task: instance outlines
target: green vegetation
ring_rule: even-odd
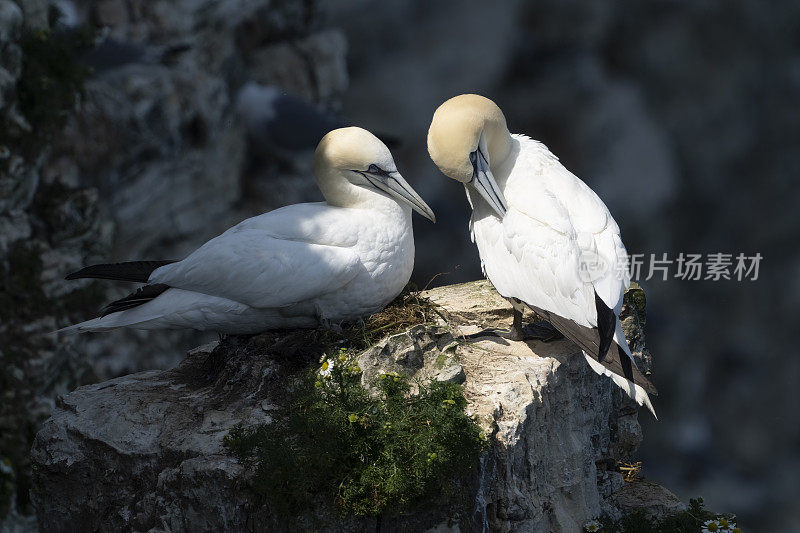
[[[88,27],[72,33],[62,32],[36,31],[26,34],[21,41],[23,56],[22,74],[17,86],[19,97],[20,110],[35,131],[59,129],[76,105],[76,99],[83,93],[83,84],[90,71],[76,60],[81,53],[93,46],[95,31]]]
[[[271,424],[249,429],[234,428],[223,442],[247,469],[254,472],[252,486],[280,516],[296,515],[322,502],[333,503],[341,514],[363,516],[397,512],[427,501],[441,501],[441,494],[460,493],[461,483],[474,467],[487,444],[482,431],[472,418],[465,414],[466,401],[460,386],[452,383],[416,383],[418,391],[412,394],[412,384],[405,375],[394,373],[381,374],[370,391],[361,385],[361,371],[353,354],[343,349],[335,356],[324,359],[321,366],[303,372],[292,380],[288,388],[290,399],[275,415]]]
[[[622,531],[626,533],[688,533],[713,532],[741,533],[741,529],[736,526],[735,517],[730,514],[720,514],[712,512],[705,508],[702,498],[691,499],[687,510],[667,516],[660,520],[655,521],[648,518],[640,510],[625,516],[620,521],[613,521],[606,517],[588,522],[584,528],[586,531],[609,532]]]
[[[73,111],[83,92],[84,83],[90,71],[78,61],[80,54],[94,46],[95,30],[89,26],[74,32],[52,32],[48,30],[29,31],[23,36],[19,44],[22,51],[21,73],[16,85],[19,111],[29,127],[22,126],[13,120],[4,120],[0,128],[0,145],[5,153],[16,152],[26,157],[34,157],[45,143],[64,126],[68,116]]]
[[[644,328],[646,321],[646,296],[644,291],[639,284],[635,282],[631,282],[630,288],[626,290],[623,296],[623,303],[627,306],[632,306],[632,309],[637,319],[638,324]]]

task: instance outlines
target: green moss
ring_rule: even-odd
[[[603,518],[599,520],[602,532],[612,532],[623,531],[627,533],[699,533],[707,521],[725,519],[731,524],[735,524],[735,517],[730,514],[718,514],[706,509],[702,498],[691,499],[687,510],[667,516],[659,520],[650,520],[641,510],[629,514],[614,522],[608,518]],[[735,531],[732,526],[728,531]]]
[[[293,380],[288,388],[291,400],[275,414],[273,423],[252,429],[235,428],[224,440],[226,446],[253,474],[252,486],[279,516],[298,515],[322,502],[333,503],[341,514],[361,516],[395,513],[421,503],[439,500],[446,494],[459,494],[460,482],[477,463],[486,441],[479,426],[464,413],[466,402],[461,387],[452,383],[418,383],[419,393],[411,395],[411,384],[406,376],[394,373],[382,375],[373,383],[375,395],[361,385],[361,374],[353,355],[342,351],[334,358],[327,359],[322,368],[307,370]]]
[[[39,131],[57,129],[63,124],[69,112],[75,108],[76,100],[83,92],[83,84],[89,73],[89,69],[78,62],[79,54],[93,46],[94,32],[90,27],[74,32],[62,32],[36,31],[27,33],[20,42],[23,53],[22,75],[18,83],[18,89],[20,109],[33,128]]]
[[[646,322],[646,296],[644,290],[635,282],[631,282],[629,289],[624,293],[623,300],[623,305],[632,307],[638,319],[639,323],[643,326]]]
[[[434,363],[434,368],[441,369],[452,364],[456,360],[454,352],[448,350],[439,354],[436,359]]]
[[[68,116],[83,93],[84,82],[90,71],[77,60],[81,53],[93,46],[95,33],[94,29],[87,27],[73,32],[52,32],[45,30],[30,31],[23,36],[19,44],[22,50],[22,67],[20,77],[17,82],[18,109],[31,127],[30,131],[23,131],[15,123],[3,124],[0,130],[0,145],[7,147],[10,151],[19,153],[26,157],[35,156],[52,135],[61,130]]]

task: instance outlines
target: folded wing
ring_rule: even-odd
[[[240,231],[226,233],[210,241],[182,261],[159,268],[150,276],[150,282],[225,298],[258,308],[285,307],[336,290],[352,280],[362,266],[356,253],[349,248],[277,238],[260,229],[245,229]]]

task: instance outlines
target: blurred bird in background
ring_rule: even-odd
[[[254,82],[248,82],[239,90],[236,100],[237,111],[244,123],[251,143],[256,146],[271,148],[273,152],[288,154],[312,150],[324,135],[335,129],[345,127],[349,125],[347,120],[323,109],[304,99],[287,93],[276,86],[267,86]],[[398,139],[385,133],[374,134],[391,149],[400,143]]]

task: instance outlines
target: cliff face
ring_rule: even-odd
[[[107,241],[97,211],[97,194],[95,190],[65,183],[45,170],[50,139],[77,96],[80,74],[67,63],[53,65],[54,56],[71,44],[57,41],[47,34],[46,2],[0,0],[0,527],[31,524],[24,516],[31,511],[28,495],[30,477],[28,453],[35,433],[51,412],[55,397],[96,379],[90,364],[75,348],[75,343],[68,339],[61,342],[44,334],[57,328],[63,322],[94,311],[104,296],[96,284],[71,285],[63,280],[64,270],[79,266],[88,255],[100,253]],[[47,107],[36,106],[36,98],[47,98]]]
[[[238,423],[248,426],[270,422],[270,413],[283,399],[287,375],[322,355],[318,332],[303,331],[227,339],[191,350],[186,359],[173,370],[144,372],[81,388],[61,398],[54,413],[37,436],[32,452],[36,475],[33,497],[42,530],[67,531],[77,528],[190,531],[273,530],[287,527],[268,513],[247,488],[247,474],[222,448],[222,437]],[[564,340],[549,342],[510,342],[495,338],[467,341],[460,335],[484,326],[507,325],[511,309],[485,281],[431,290],[425,293],[446,318],[385,338],[358,356],[365,383],[380,372],[399,371],[416,377],[463,382],[470,409],[491,436],[493,449],[481,460],[466,513],[440,508],[394,517],[383,517],[381,531],[423,530],[455,521],[468,530],[547,531],[577,531],[585,521],[603,512],[620,513],[620,504],[615,497],[624,483],[615,463],[630,458],[642,438],[635,405],[607,380],[592,373],[574,345]],[[376,530],[375,519],[343,521],[321,514],[326,530]],[[662,509],[674,510],[681,504],[663,488],[636,505],[649,506],[654,499]],[[628,305],[625,316],[639,315]]]
[[[240,85],[253,79],[328,105],[346,85],[344,38],[336,32],[315,29],[314,2],[258,0],[243,6],[200,0],[53,2],[46,0],[0,0],[0,529],[31,526],[29,450],[34,436],[55,407],[55,398],[84,384],[146,368],[167,368],[183,357],[177,345],[192,346],[195,333],[118,332],[104,336],[56,339],[42,334],[95,315],[105,302],[128,292],[130,288],[85,281],[65,282],[64,275],[88,263],[142,257],[175,258],[249,214],[253,204],[264,210],[308,198],[313,180],[299,179],[291,161],[278,163],[270,154],[259,153],[263,167],[249,166],[247,137],[234,112],[233,100]],[[74,7],[71,24],[106,28],[95,35],[100,46],[75,49],[68,40],[73,30],[53,26],[54,5]],[[83,69],[77,58],[94,66],[93,72]]]

